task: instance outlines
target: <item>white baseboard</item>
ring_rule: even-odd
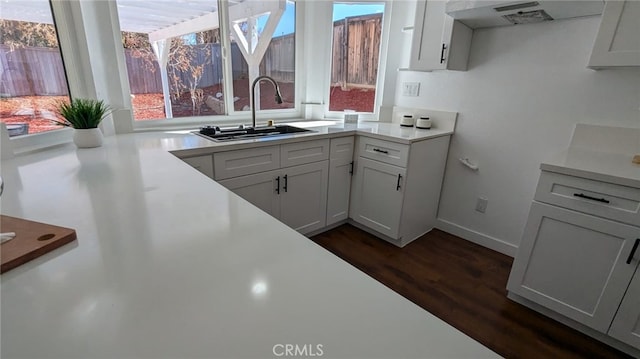
[[[514,257],[518,248],[516,245],[504,241],[467,228],[445,220],[437,218],[436,228],[448,233],[452,234],[477,244],[509,256]]]

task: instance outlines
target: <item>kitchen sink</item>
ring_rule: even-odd
[[[202,127],[197,133],[207,138],[217,142],[224,142],[260,138],[288,135],[292,134],[308,132],[314,132],[311,130],[288,125],[277,125],[273,126],[258,127],[254,128],[250,127],[244,128],[244,127],[221,129],[216,126],[210,126]]]

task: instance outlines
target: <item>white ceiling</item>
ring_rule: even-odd
[[[194,19],[213,12],[217,11],[217,0],[117,0],[117,4],[121,30],[132,32],[150,33],[168,27]],[[0,0],[0,19],[46,23],[53,23],[48,0]],[[230,0],[230,7],[245,0]]]

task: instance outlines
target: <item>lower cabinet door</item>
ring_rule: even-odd
[[[242,176],[226,180],[219,181],[220,184],[269,214],[274,217],[279,218],[280,214],[280,200],[278,194],[278,181],[281,180],[280,171],[276,170],[250,175]]]
[[[349,206],[352,174],[354,162],[350,157],[343,159],[330,159],[329,168],[328,197],[327,202],[327,217],[326,221],[327,226],[347,219],[349,214]]]
[[[203,155],[205,156],[190,157],[186,158],[182,158],[182,160],[197,170],[204,174],[210,178],[214,179],[213,160],[212,155]]]
[[[394,239],[398,239],[400,220],[402,208],[406,170],[407,169],[360,157],[359,156],[353,180],[350,209],[350,217],[355,221]]]
[[[640,350],[640,272],[636,272],[630,284],[620,307],[615,317],[608,334],[613,337]],[[638,259],[634,259],[632,263],[638,264]],[[640,258],[640,253],[637,253],[635,258]]]
[[[327,188],[328,176],[328,160],[281,169],[280,210],[280,220],[285,224],[303,234],[325,227],[326,221]]]
[[[512,292],[603,333],[607,332],[638,264],[637,260],[626,264],[636,238],[640,237],[640,228],[634,227],[554,206],[533,202],[521,244],[515,259],[507,287]]]

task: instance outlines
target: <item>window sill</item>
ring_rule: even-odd
[[[71,142],[72,141],[73,129],[67,128],[55,130],[42,133],[30,134],[9,138],[9,142],[8,147],[2,146],[2,151],[8,150],[13,152],[14,156],[42,150],[59,145]]]

